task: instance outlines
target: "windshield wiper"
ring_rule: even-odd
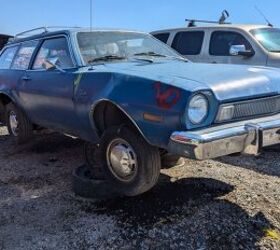
[[[188,60],[182,57],[173,56],[169,56],[156,53],[151,51],[152,52],[147,52],[137,53],[133,55],[136,56],[150,56],[159,57],[163,57],[171,59],[175,59],[180,60],[186,62],[188,62]]]
[[[92,63],[100,61],[116,60],[122,60],[126,59],[126,57],[115,55],[108,55],[104,56],[92,59],[88,61],[89,64]]]
[[[168,56],[164,55],[151,51],[147,52],[143,52],[134,54],[134,56],[149,56],[162,57],[166,57]]]
[[[269,52],[276,53],[280,53],[280,50],[272,50]]]

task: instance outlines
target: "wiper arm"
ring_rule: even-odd
[[[136,56],[150,56],[159,57],[163,57],[167,58],[180,60],[186,62],[188,62],[188,60],[182,57],[170,56],[160,54],[150,51],[152,52],[147,52],[137,53],[133,55]]]
[[[147,52],[143,52],[134,54],[134,56],[149,56],[162,57],[166,57],[168,56],[164,55],[151,51]]]
[[[100,61],[116,60],[122,60],[126,59],[126,57],[115,55],[108,55],[104,56],[92,59],[88,61],[89,64],[92,63]]]

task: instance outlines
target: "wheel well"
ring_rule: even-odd
[[[6,105],[11,102],[12,102],[12,99],[6,95],[4,94],[0,94],[0,103],[4,105]]]
[[[139,134],[141,134],[140,130],[139,129],[131,120],[126,113],[122,110],[116,105],[108,101],[103,101],[99,103],[98,103],[93,112],[93,121],[100,137],[106,129],[112,126],[119,126],[124,124],[129,127],[135,132]]]
[[[1,122],[5,123],[5,106],[11,102],[13,101],[8,97],[8,96],[4,94],[0,94],[0,124]]]

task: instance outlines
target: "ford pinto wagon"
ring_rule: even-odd
[[[0,60],[0,97],[2,121],[7,124],[10,134],[20,143],[30,139],[33,131],[43,127],[81,138],[98,146],[98,157],[107,176],[123,194],[131,196],[145,192],[155,185],[159,176],[161,165],[161,156],[163,152],[184,157],[202,160],[238,153],[258,155],[263,147],[280,143],[280,71],[274,68],[231,65],[196,64],[186,60],[166,45],[146,33],[127,31],[71,29],[51,31],[45,28],[42,33],[30,36],[25,33],[18,36],[2,50]]]

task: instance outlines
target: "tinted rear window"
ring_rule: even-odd
[[[189,31],[187,32],[178,32],[176,35],[172,44],[172,47],[180,53],[184,55],[196,55],[200,54],[203,42],[204,36],[204,32],[200,31]]]
[[[167,43],[168,39],[170,35],[169,33],[160,33],[158,34],[154,34],[153,36],[159,40],[165,43]]]

